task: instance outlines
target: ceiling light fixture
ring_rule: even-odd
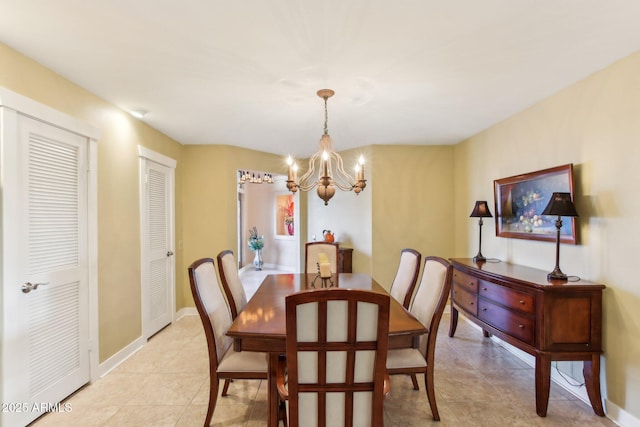
[[[273,184],[274,180],[271,173],[266,173],[262,174],[248,171],[238,171],[239,175],[239,184],[241,185],[247,183],[260,184],[264,183]]]
[[[364,177],[364,159],[361,155],[355,169],[355,179],[344,170],[343,161],[339,154],[334,151],[334,145],[328,133],[328,117],[327,100],[334,95],[334,91],[330,89],[320,89],[316,94],[324,100],[325,119],[324,126],[324,132],[319,142],[319,150],[309,158],[309,167],[306,173],[297,180],[297,172],[298,168],[291,156],[287,158],[288,170],[287,188],[294,193],[299,189],[303,191],[308,191],[316,187],[318,196],[328,205],[328,201],[334,196],[336,187],[344,191],[354,191],[357,195],[367,186]],[[314,174],[317,170],[317,180]]]

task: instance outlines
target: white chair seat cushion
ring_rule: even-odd
[[[426,361],[418,349],[410,348],[405,348],[403,349],[393,349],[388,351],[386,365],[388,369],[411,368],[422,368],[427,366]]]
[[[267,372],[267,358],[266,353],[245,351],[243,352],[238,352],[234,351],[233,347],[229,347],[229,348],[218,365],[217,372]]]

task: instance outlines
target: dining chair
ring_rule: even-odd
[[[301,292],[287,296],[285,300],[286,318],[286,363],[283,357],[277,371],[276,383],[280,396],[288,405],[289,426],[331,427],[336,426],[383,426],[383,400],[389,389],[389,383],[385,365],[388,343],[390,297],[386,294],[360,290],[334,288]]]
[[[247,299],[244,287],[239,277],[238,270],[238,266],[233,251],[229,250],[224,250],[218,254],[217,259],[221,282],[230,308],[232,320],[234,320],[247,303]]]
[[[390,295],[408,309],[410,304],[417,281],[420,269],[421,256],[420,252],[410,248],[406,248],[401,250],[401,255],[398,268],[390,289]]]
[[[331,267],[331,271],[333,274],[337,274],[338,256],[338,251],[339,247],[337,243],[319,242],[307,242],[305,245],[305,272],[309,274],[313,274],[318,272],[317,262],[319,253],[325,253],[329,260]]]
[[[438,328],[449,294],[451,286],[452,266],[447,260],[434,256],[429,256],[424,258],[424,266],[422,276],[409,310],[426,328],[428,332],[420,337],[417,348],[393,349],[388,351],[386,366],[389,374],[414,374],[424,373],[426,393],[428,398],[434,420],[439,422],[440,418],[437,408],[434,385],[434,355]],[[418,389],[417,382],[413,376],[414,389]]]
[[[208,348],[210,384],[209,401],[204,426],[209,426],[212,417],[214,412],[218,394],[220,380],[235,379],[267,379],[267,354],[256,352],[235,352],[232,345],[232,339],[226,336],[226,332],[232,323],[230,312],[217,279],[213,258],[203,258],[195,261],[188,268],[188,272],[192,294],[198,312],[204,328]]]

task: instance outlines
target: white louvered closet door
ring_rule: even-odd
[[[4,353],[5,401],[24,404],[29,411],[9,414],[15,419],[2,419],[9,425],[24,425],[43,414],[43,403],[57,403],[90,380],[89,355],[87,212],[87,138],[71,133],[21,115],[18,120],[17,168],[19,180],[16,193],[16,205],[4,208],[14,210],[17,220],[15,226],[17,265],[4,267],[16,269],[15,282],[5,284],[11,291],[5,293],[4,307],[6,326],[2,344],[10,346],[10,351]]]
[[[149,160],[145,160],[145,167],[146,180],[145,199],[146,212],[144,216],[147,225],[142,227],[147,231],[145,241],[147,258],[143,271],[143,286],[146,293],[143,297],[145,316],[145,336],[148,338],[172,322],[175,309],[173,305],[174,259],[171,221],[172,209],[172,169]]]

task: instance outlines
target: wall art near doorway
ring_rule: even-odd
[[[276,236],[295,236],[295,223],[294,218],[295,209],[294,196],[290,194],[284,195],[276,195],[276,204],[275,202],[276,210],[275,215],[276,221],[275,228],[276,232]]]

